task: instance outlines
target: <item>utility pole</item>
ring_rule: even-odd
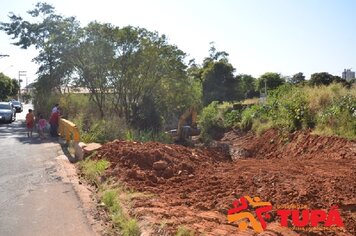
[[[21,81],[21,76],[26,76],[26,71],[19,71],[18,74],[19,88],[19,96],[18,100],[20,101],[21,95],[21,85],[22,79]]]
[[[264,80],[265,84],[265,95],[267,98],[267,79]]]

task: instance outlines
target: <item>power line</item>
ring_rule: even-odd
[[[7,57],[9,57],[9,55],[4,54],[0,54],[0,58]]]

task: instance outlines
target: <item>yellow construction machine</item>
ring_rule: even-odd
[[[197,111],[195,106],[193,106],[188,109],[180,116],[177,129],[171,130],[167,133],[170,133],[173,137],[175,143],[181,144],[185,146],[191,146],[192,144],[191,138],[192,136],[196,136],[200,134],[200,130],[197,126]]]

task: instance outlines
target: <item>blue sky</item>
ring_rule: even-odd
[[[325,71],[335,75],[340,75],[344,68],[352,68],[356,71],[356,1],[352,0],[182,0],[102,0],[98,1],[70,0],[46,0],[56,8],[57,12],[66,16],[75,16],[84,25],[93,20],[111,23],[118,26],[125,26],[129,25],[142,27],[167,35],[170,43],[176,45],[188,54],[188,59],[195,58],[197,63],[201,63],[204,57],[208,56],[209,43],[214,41],[217,50],[229,52],[229,60],[236,69],[236,73],[250,74],[257,77],[266,72],[277,72],[287,76],[302,72],[308,77],[313,73]],[[38,67],[30,61],[38,53],[34,50],[22,50],[12,45],[9,37],[4,32],[0,32],[0,54],[7,54],[11,56],[0,59],[0,71],[13,78],[18,78],[18,71],[27,71],[26,76],[29,83],[36,79],[35,73]],[[7,16],[10,11],[27,18],[26,11],[32,9],[37,1],[27,0],[1,0],[0,21],[9,21]]]

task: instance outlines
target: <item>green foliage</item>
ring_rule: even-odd
[[[51,95],[49,94],[45,96],[45,95],[40,94],[36,93],[35,96],[34,102],[33,102],[35,113],[36,114],[40,113],[49,120],[51,113],[53,106],[58,103],[60,98],[59,96]]]
[[[79,86],[90,91],[89,95],[90,103],[96,106],[95,115],[99,114],[99,118],[111,119],[111,116],[119,117],[128,125],[141,129],[158,130],[175,120],[182,110],[200,102],[201,96],[201,85],[188,77],[185,63],[184,62],[186,54],[174,45],[168,43],[167,37],[156,32],[152,32],[142,28],[129,26],[121,28],[113,25],[93,22],[82,28],[75,17],[65,17],[56,13],[54,8],[50,5],[45,3],[38,3],[33,10],[28,11],[31,20],[27,21],[10,12],[9,22],[1,23],[0,29],[5,32],[16,40],[15,44],[23,48],[27,48],[33,45],[38,49],[39,53],[35,60],[40,66],[38,73],[39,77],[35,85],[35,107],[47,111],[48,105],[47,99],[53,94],[61,94],[66,86]]]
[[[193,236],[195,235],[194,231],[192,231],[183,226],[179,226],[177,230],[176,236]]]
[[[68,94],[56,95],[57,102],[60,106],[62,116],[66,117],[66,119],[72,120],[77,117],[81,114],[91,114],[94,116],[98,116],[95,113],[96,108],[89,101],[88,95],[84,94],[80,94],[66,93]]]
[[[118,192],[116,189],[108,189],[102,193],[101,200],[110,213],[111,217],[112,220],[115,226],[119,227],[120,231],[119,232],[120,235],[125,236],[138,236],[141,234],[139,226],[137,220],[129,217],[126,215],[119,201]]]
[[[217,101],[221,102],[226,101],[231,101],[241,99],[238,95],[242,95],[238,91],[238,81],[233,75],[234,70],[235,70],[231,64],[224,61],[220,61],[216,62],[212,62],[205,67],[202,74],[203,80],[203,104],[207,105],[213,101]]]
[[[356,93],[354,89],[347,89],[340,84],[333,84],[329,86],[311,88],[307,86],[303,87],[298,87],[290,85],[284,85],[271,92],[268,97],[266,104],[261,104],[255,105],[243,111],[239,127],[244,131],[252,130],[259,133],[273,127],[288,131],[292,131],[309,128],[315,128],[315,132],[319,134],[330,135],[336,135],[352,139],[356,138]]]
[[[131,120],[131,125],[139,130],[153,130],[157,132],[161,127],[161,125],[162,121],[158,110],[152,98],[153,97],[144,97],[142,103],[137,106],[135,106]]]
[[[332,75],[326,72],[319,72],[321,73],[316,73],[312,74],[310,80],[307,82],[311,85],[316,86],[325,85],[329,85],[333,83],[345,83],[347,82],[343,79],[341,77]]]
[[[237,82],[241,85],[239,85],[241,93],[243,94],[243,98],[247,99],[257,97],[261,96],[260,95],[258,91],[256,91],[256,84],[257,80],[253,77],[251,75],[241,74],[236,77],[236,79],[240,82]]]
[[[125,134],[124,139],[128,141],[146,142],[153,141],[164,143],[170,143],[172,142],[171,137],[170,135],[164,132],[158,132],[147,130],[134,130],[128,129]]]
[[[210,53],[209,57],[205,58],[203,64],[200,68],[194,64],[192,66],[191,73],[194,77],[199,79],[202,83],[202,97],[203,105],[208,105],[213,101],[217,101],[221,102],[226,101],[231,101],[238,100],[243,98],[243,94],[240,90],[239,81],[233,74],[235,70],[231,63],[229,63],[226,52],[222,51],[223,52],[217,51],[212,43],[209,51]]]
[[[13,83],[11,79],[7,76],[2,73],[0,73],[0,102],[1,100],[5,100],[10,96],[12,96],[14,92],[13,93],[14,88],[13,87]]]
[[[242,116],[241,115],[241,111],[237,110],[233,110],[229,111],[226,111],[224,114],[224,127],[228,128],[233,127],[240,121],[241,121]]]
[[[305,82],[305,77],[302,72],[301,72],[294,74],[288,81],[289,83],[294,84],[299,84]]]
[[[303,90],[297,87],[289,85],[284,85],[273,91],[268,98],[268,105],[273,109],[270,109],[269,114],[271,117],[274,124],[278,127],[283,127],[291,131],[297,130],[303,127],[308,128],[312,127],[314,122],[311,117],[307,108],[307,98]]]
[[[279,86],[285,83],[285,81],[281,76],[279,73],[267,72],[266,71],[257,81],[257,88],[255,88],[259,91],[264,92],[265,88],[265,84],[268,91],[276,89]]]
[[[254,105],[251,107],[246,109],[242,112],[240,125],[239,126],[243,131],[247,131],[251,129],[252,129],[252,127],[254,119],[260,119],[262,114],[265,114],[262,112],[264,107],[259,105]]]
[[[33,60],[40,65],[38,72],[39,77],[38,82],[36,87],[44,93],[49,94],[55,90],[60,91],[60,86],[68,82],[68,74],[72,69],[73,64],[69,63],[66,58],[70,55],[69,50],[77,41],[77,39],[79,24],[74,17],[67,18],[55,13],[54,8],[50,5],[46,3],[37,3],[34,9],[27,12],[33,20],[33,24],[31,21],[26,21],[21,17],[11,13],[9,15],[10,22],[4,22],[0,23],[0,29],[12,37],[12,39],[17,40],[14,44],[22,48],[26,49],[33,45],[37,48],[40,54]]]
[[[103,143],[117,139],[123,138],[125,134],[126,127],[124,122],[119,118],[112,117],[112,119],[98,120],[87,117],[82,116],[83,121],[82,126],[81,138],[85,143],[96,142]]]
[[[339,97],[333,100],[331,104],[329,105],[318,114],[317,118],[317,122],[316,133],[330,135],[337,135],[352,139],[356,138],[356,96],[346,95],[345,96]]]
[[[123,236],[140,236],[141,234],[141,232],[138,223],[136,219],[129,219],[120,224],[122,229],[121,232]]]
[[[102,195],[101,200],[105,205],[107,208],[111,213],[122,212],[121,206],[120,205],[118,201],[118,194],[117,190],[113,189],[111,189],[104,191],[104,193]]]
[[[224,124],[223,113],[218,107],[218,102],[215,101],[213,102],[203,109],[201,114],[199,117],[199,126],[201,129],[201,136],[204,141],[209,141],[212,139],[219,137],[224,130]]]

